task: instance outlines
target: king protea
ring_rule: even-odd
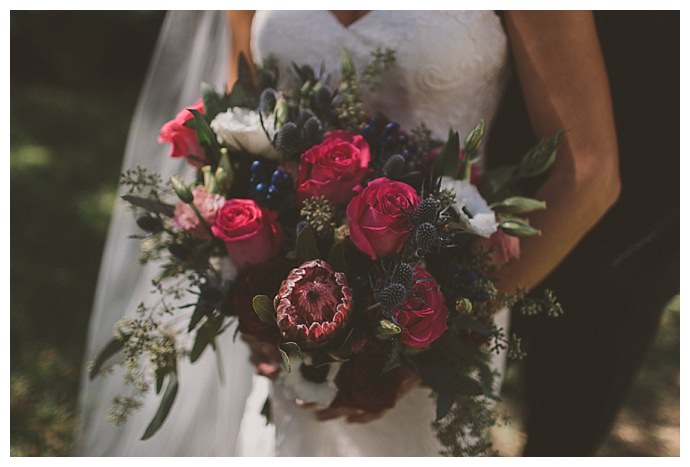
[[[277,324],[284,338],[294,341],[304,347],[313,347],[324,343],[338,334],[345,327],[352,310],[352,294],[344,273],[337,272],[325,261],[318,259],[306,262],[291,271],[282,283],[278,293],[274,300]]]

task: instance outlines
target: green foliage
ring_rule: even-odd
[[[177,394],[178,388],[178,382],[177,371],[170,371],[168,378],[168,384],[162,398],[158,409],[152,420],[146,429],[141,439],[142,440],[148,439],[155,434],[162,425],[169,413]]]
[[[459,132],[450,129],[447,140],[439,155],[434,162],[433,172],[435,177],[439,177],[446,176],[455,178],[457,176],[459,169],[459,162],[460,145]]]
[[[264,295],[256,295],[252,301],[253,308],[255,312],[261,321],[268,324],[275,324],[275,311],[273,302],[268,296]]]
[[[126,335],[121,338],[114,338],[109,341],[96,356],[89,370],[89,378],[92,379],[98,375],[106,361],[113,357],[117,354],[120,353],[130,336]]]
[[[301,263],[311,260],[320,258],[320,256],[316,242],[316,238],[312,229],[309,225],[305,225],[300,231],[297,236],[295,248],[296,259]]]
[[[253,82],[249,65],[246,56],[241,52],[238,59],[238,77],[228,97],[227,103],[229,107],[235,107],[256,108],[258,105],[259,94]]]

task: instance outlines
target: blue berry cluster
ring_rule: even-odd
[[[293,180],[289,173],[279,168],[274,164],[268,163],[264,161],[254,160],[250,167],[250,189],[249,196],[260,204],[268,207],[272,209],[278,209],[291,197],[293,190]]]
[[[451,264],[445,277],[445,282],[442,287],[446,298],[446,303],[453,303],[460,298],[467,298],[474,302],[484,302],[490,299],[488,294],[482,287],[477,273],[467,268],[461,263],[456,261]]]
[[[417,150],[416,145],[412,139],[405,133],[401,131],[399,123],[392,121],[388,121],[380,117],[374,117],[362,126],[360,133],[367,141],[372,151],[372,156],[376,157],[380,166],[383,166],[390,156],[399,154],[406,160],[410,158]]]

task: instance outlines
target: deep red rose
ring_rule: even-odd
[[[276,213],[260,206],[254,200],[246,199],[228,199],[217,213],[215,223],[211,228],[214,235],[225,242],[228,254],[232,262],[240,269],[250,265],[256,265],[266,262],[278,253],[283,236],[280,225],[276,220]]]
[[[280,340],[280,334],[275,326],[261,321],[253,308],[252,299],[257,295],[265,295],[271,297],[275,295],[284,279],[292,268],[293,264],[281,256],[278,256],[261,265],[251,268],[238,278],[237,283],[233,291],[232,301],[234,313],[238,317],[240,333],[251,335],[264,342],[277,344]]]
[[[337,206],[344,206],[353,196],[353,190],[363,179],[369,171],[368,166],[371,158],[368,144],[362,136],[343,130],[335,130],[326,134],[322,142],[303,153],[300,160],[297,195],[300,203],[309,197],[322,195]]]
[[[395,314],[396,319],[402,330],[400,337],[401,342],[412,347],[421,348],[427,347],[444,333],[447,329],[448,310],[445,304],[445,298],[433,276],[422,267],[418,265],[413,275],[413,286]]]
[[[374,260],[399,253],[403,247],[412,229],[409,215],[419,204],[420,198],[415,189],[406,183],[391,180],[387,178],[379,178],[369,182],[367,187],[352,199],[346,209],[349,225],[351,239],[358,249],[367,254]]]
[[[283,282],[274,300],[277,324],[284,338],[294,341],[306,347],[312,347],[323,343],[337,335],[344,329],[350,317],[353,304],[351,291],[344,273],[334,271],[330,265],[322,260],[318,259],[306,262],[291,271]]]
[[[364,352],[356,354],[349,360],[343,363],[335,379],[338,392],[330,408],[345,407],[364,410],[373,413],[392,408],[397,401],[404,382],[413,377],[414,372],[410,367],[400,366],[384,373],[383,369],[389,354],[389,346],[382,342],[377,341],[368,346]]]
[[[166,142],[171,144],[170,157],[183,157],[191,164],[197,167],[203,167],[205,160],[205,155],[203,150],[198,141],[195,130],[186,126],[184,124],[195,116],[187,109],[192,109],[197,110],[202,113],[204,112],[203,102],[200,98],[192,105],[180,111],[173,120],[168,121],[161,127],[158,139],[159,144]]]

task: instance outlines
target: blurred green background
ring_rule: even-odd
[[[11,456],[62,456],[71,454],[80,363],[102,248],[115,195],[128,126],[164,14],[160,12],[11,12],[11,131],[11,364],[10,368],[11,402],[10,452]],[[677,300],[667,306],[658,335],[607,443],[600,449],[600,455],[679,455],[679,304]],[[517,455],[524,440],[519,399],[520,365],[514,363],[509,370],[503,407],[513,418],[512,424],[495,429],[497,445],[504,455]]]

